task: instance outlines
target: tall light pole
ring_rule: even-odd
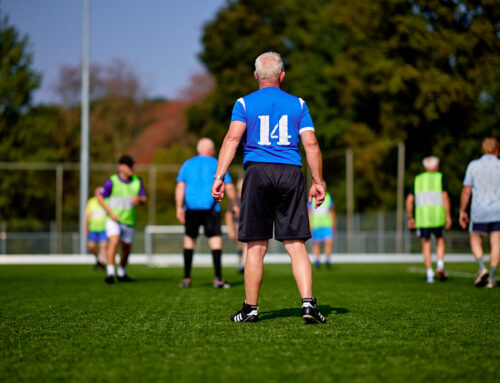
[[[81,98],[81,140],[80,163],[80,207],[79,214],[80,254],[86,254],[86,241],[85,212],[86,204],[88,199],[89,179],[89,70],[90,10],[90,0],[83,0],[83,39],[82,62],[82,75]]]

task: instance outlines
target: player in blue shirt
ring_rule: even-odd
[[[282,242],[291,259],[293,272],[302,300],[302,317],[309,323],[325,323],[327,319],[317,310],[316,300],[312,294],[312,274],[311,265],[304,241],[311,237],[308,218],[306,183],[301,171],[301,160],[299,141],[303,144],[312,177],[312,184],[309,194],[309,203],[315,198],[316,208],[323,202],[325,195],[322,179],[322,165],[320,149],[314,131],[314,127],[306,103],[301,99],[285,92],[280,89],[285,76],[282,59],[278,53],[268,52],[256,58],[254,75],[259,84],[259,90],[237,100],[233,110],[231,122],[219,154],[219,161],[212,189],[214,200],[222,200],[224,193],[224,175],[233,159],[239,143],[243,139],[243,159],[245,171],[238,239],[248,243],[247,257],[244,270],[246,298],[242,310],[231,317],[232,321],[254,322],[258,320],[257,302],[263,273],[263,261],[270,238],[274,237]]]
[[[220,203],[214,200],[211,194],[211,184],[217,168],[217,159],[213,157],[215,151],[214,144],[209,138],[201,138],[197,145],[198,155],[184,162],[178,174],[175,193],[176,205],[176,215],[180,222],[185,225],[184,248],[184,278],[180,287],[191,287],[190,275],[194,249],[200,226],[203,225],[205,234],[212,252],[215,275],[213,286],[217,288],[230,288],[229,284],[222,279],[221,261],[222,249],[222,240],[220,224]],[[228,188],[228,195],[234,206],[235,214],[240,214],[236,201],[236,193],[229,172],[225,177]]]

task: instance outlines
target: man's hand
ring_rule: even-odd
[[[176,216],[179,221],[183,224],[185,224],[185,211],[181,206],[180,208],[176,208]]]
[[[240,213],[240,209],[238,205],[237,204],[233,204],[232,209],[235,218],[238,218]]]
[[[119,219],[116,213],[112,212],[109,215],[112,220],[118,222],[119,222]]]
[[[408,222],[407,222],[409,230],[410,229],[416,229],[415,219],[412,217],[413,218],[408,218]]]
[[[445,229],[447,229],[447,230],[451,228],[452,224],[452,220],[451,216],[447,216],[446,219]]]
[[[139,196],[132,196],[130,201],[133,206],[137,206],[139,203]]]
[[[315,208],[318,208],[324,201],[325,195],[325,191],[323,185],[320,183],[316,183],[311,186],[309,193],[309,197],[308,201],[311,205],[313,197],[315,200]]]
[[[225,187],[224,182],[223,180],[215,179],[212,188],[212,197],[213,197],[215,201],[219,202],[223,199],[224,195],[224,191]]]
[[[469,222],[469,218],[467,212],[463,211],[460,211],[459,219],[459,223],[462,228],[462,229],[466,229]]]

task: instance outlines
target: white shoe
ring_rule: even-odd
[[[476,287],[482,287],[486,285],[488,277],[489,277],[489,273],[488,269],[484,268],[480,270],[479,270],[476,276],[476,279],[474,283]]]
[[[489,281],[487,285],[486,284],[486,288],[492,288],[496,287],[497,283],[496,285],[496,281]]]
[[[434,277],[427,277],[427,283],[431,284],[434,283]]]

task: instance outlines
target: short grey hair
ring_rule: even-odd
[[[438,167],[439,165],[439,158],[435,156],[430,156],[425,158],[424,158],[422,162],[425,169],[433,169]]]
[[[284,67],[283,62],[281,57],[278,53],[274,52],[266,52],[257,57],[255,61],[255,69],[259,81],[263,79],[272,80],[279,80],[280,74],[284,71]]]

